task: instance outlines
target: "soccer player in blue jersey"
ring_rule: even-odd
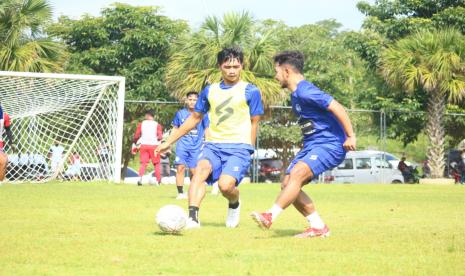
[[[176,146],[176,153],[175,164],[177,169],[176,174],[176,183],[178,194],[177,199],[187,199],[187,195],[183,191],[185,172],[186,167],[189,169],[191,177],[193,175],[200,149],[204,141],[204,133],[206,128],[208,128],[208,116],[204,116],[201,122],[193,129],[177,141]],[[198,92],[189,92],[186,96],[186,102],[185,100],[186,107],[177,111],[173,120],[172,125],[174,129],[178,129],[191,115],[194,111],[195,105],[198,99]]]
[[[187,228],[200,228],[200,223],[198,215],[201,202],[205,194],[205,181],[212,183],[218,181],[219,188],[222,194],[228,201],[228,210],[226,222],[226,226],[233,228],[238,226],[240,219],[240,205],[238,185],[246,174],[249,167],[260,116],[264,113],[259,90],[253,85],[242,81],[240,76],[243,65],[244,56],[242,50],[236,47],[222,49],[217,56],[217,63],[222,75],[222,81],[208,86],[201,92],[193,113],[176,131],[172,132],[166,142],[158,147],[157,151],[166,151],[169,146],[191,130],[201,121],[203,116],[207,113],[210,121],[209,132],[205,144],[199,156],[197,166],[189,190],[189,217]]]
[[[293,111],[298,117],[303,136],[303,147],[289,166],[282,184],[282,190],[272,207],[266,213],[254,212],[251,215],[261,228],[268,229],[283,210],[292,204],[309,222],[309,228],[296,237],[329,237],[329,229],[318,214],[312,201],[302,189],[305,184],[318,175],[339,165],[345,159],[346,151],[355,150],[356,144],[356,138],[349,118],[343,106],[327,94],[311,83],[305,80],[303,75],[304,59],[303,54],[297,51],[286,51],[278,54],[274,58],[276,75],[275,77],[283,87],[291,91],[291,101]]]

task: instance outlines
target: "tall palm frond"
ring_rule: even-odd
[[[0,70],[48,72],[61,71],[67,55],[63,45],[48,39],[42,38],[43,27],[45,23],[51,20],[52,13],[50,4],[45,0],[5,0],[0,6]]]
[[[242,47],[244,51],[244,69],[242,73],[242,79],[255,85],[260,89],[264,103],[268,105],[282,102],[287,97],[279,85],[273,78],[274,72],[272,58],[277,49],[272,42],[272,33],[257,34],[254,20],[248,12],[242,13],[228,13],[221,19],[214,17],[207,17],[200,30],[183,39],[177,43],[166,69],[166,83],[173,97],[181,99],[190,91],[201,91],[207,84],[220,81],[221,76],[216,63],[217,53],[224,47],[236,45]]]
[[[429,94],[426,133],[430,141],[428,156],[433,177],[441,177],[444,169],[444,152],[445,134],[443,120],[446,105],[446,101],[456,103],[463,100],[465,96],[465,37],[459,31],[452,29],[445,29],[432,32],[426,31],[419,32],[396,43],[382,52],[380,60],[380,67],[381,73],[387,82],[393,86],[399,86],[409,93],[413,93],[419,90],[422,90]]]

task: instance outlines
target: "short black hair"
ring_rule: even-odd
[[[274,62],[279,65],[287,64],[290,65],[296,69],[299,73],[303,73],[304,63],[304,58],[305,60],[303,53],[299,51],[284,51],[279,53],[274,56]]]
[[[244,56],[243,52],[241,48],[236,46],[231,47],[223,48],[217,55],[217,65],[221,65],[231,59],[238,59],[241,64],[243,64]]]
[[[155,117],[155,111],[152,109],[150,109],[146,111],[145,114],[145,115],[149,115],[153,117]]]
[[[186,98],[187,98],[192,95],[196,95],[198,98],[199,94],[199,93],[195,91],[191,91],[187,93]]]

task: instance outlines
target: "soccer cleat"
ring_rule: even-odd
[[[241,204],[239,200],[239,205],[236,209],[228,208],[228,210],[226,222],[226,227],[233,228],[237,227],[240,221],[240,212]]]
[[[200,222],[197,222],[192,219],[193,218],[188,218],[187,220],[185,229],[194,229],[202,227],[200,226]]]
[[[186,194],[182,193],[179,193],[176,198],[177,200],[181,200],[186,199],[188,198]]]
[[[264,229],[268,229],[271,227],[272,223],[272,214],[270,213],[261,213],[253,211],[251,214],[252,219],[257,223],[260,228]]]
[[[142,186],[142,183],[140,179],[137,183],[138,186]]]
[[[322,238],[328,237],[330,236],[330,232],[328,227],[325,224],[324,228],[320,229],[312,228],[310,227],[307,229],[302,233],[295,235],[295,237],[300,238],[323,237]]]

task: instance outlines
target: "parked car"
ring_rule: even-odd
[[[353,151],[347,153],[345,160],[337,167],[330,171],[325,173],[324,178],[325,182],[332,183],[358,183],[362,184],[371,183],[405,183],[401,173],[398,169],[393,167],[391,163],[386,160],[380,152],[368,151]]]
[[[282,160],[274,158],[269,158],[265,159],[260,159],[259,162],[259,182],[280,182],[281,171],[283,167],[283,163]]]
[[[391,164],[393,168],[397,168],[399,163],[401,159],[394,155],[390,153],[381,151],[373,150],[366,150],[365,152],[374,154],[378,154],[382,155],[382,158],[387,161]],[[415,168],[419,165],[413,162],[405,161],[406,165]]]

